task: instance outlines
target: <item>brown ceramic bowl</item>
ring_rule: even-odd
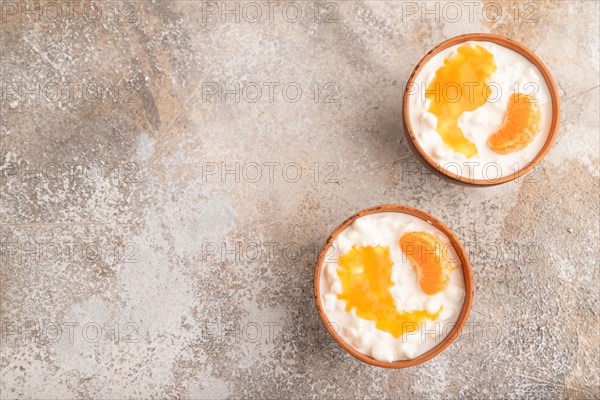
[[[474,33],[457,36],[442,42],[427,53],[415,67],[407,83],[403,99],[403,118],[404,130],[409,143],[418,156],[431,168],[442,176],[464,184],[485,186],[502,184],[522,176],[532,170],[544,157],[551,148],[556,136],[559,124],[559,95],[553,79],[548,69],[534,53],[523,45],[505,37],[491,34],[480,34]],[[494,179],[471,179],[451,172],[441,166],[422,149],[412,129],[409,112],[409,104],[410,90],[416,77],[426,63],[439,52],[452,46],[469,41],[486,41],[495,43],[518,53],[538,68],[546,83],[550,92],[553,112],[548,138],[540,151],[532,161],[524,167],[512,174]]]
[[[365,209],[353,215],[338,226],[331,234],[321,249],[317,263],[314,280],[314,295],[318,312],[326,328],[336,342],[351,355],[364,362],[378,367],[389,368],[403,368],[415,366],[428,361],[442,352],[457,338],[466,322],[472,306],[473,292],[473,277],[467,253],[455,235],[445,224],[428,214],[412,207],[390,204]],[[320,293],[320,280],[323,264],[327,251],[338,235],[357,219],[366,215],[379,213],[384,212],[396,212],[415,216],[428,222],[446,235],[454,248],[462,266],[465,286],[465,299],[459,316],[449,334],[436,346],[427,352],[413,359],[390,362],[385,362],[377,360],[356,350],[339,335],[329,322],[322,305]]]

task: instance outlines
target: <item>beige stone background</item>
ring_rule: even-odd
[[[180,0],[119,2],[1,2],[0,243],[1,398],[440,398],[600,398],[599,301],[599,5],[595,1],[511,2],[401,2],[391,1],[285,2],[200,2]],[[468,328],[447,351],[424,365],[404,370],[383,370],[365,365],[345,353],[328,335],[315,310],[311,288],[317,250],[335,226],[359,209],[383,203],[407,204],[424,210],[445,221],[469,248],[476,289]],[[450,37],[467,32],[489,32],[507,36],[532,48],[553,73],[561,98],[561,125],[554,147],[535,172],[512,183],[490,188],[463,187],[429,174],[412,153],[403,137],[401,114],[403,85],[416,63],[431,47]],[[223,98],[210,92],[222,85],[234,91]]]

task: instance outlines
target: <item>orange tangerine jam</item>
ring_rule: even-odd
[[[436,320],[442,309],[442,305],[436,313],[432,313],[426,310],[399,311],[390,290],[394,284],[391,279],[393,261],[391,261],[389,246],[370,246],[358,247],[354,246],[347,253],[339,257],[338,264],[341,268],[337,272],[342,284],[342,292],[337,298],[346,302],[346,313],[354,308],[357,316],[374,322],[377,329],[390,333],[396,338],[406,333],[414,332],[423,320]]]
[[[458,125],[459,117],[465,112],[473,111],[485,104],[491,92],[487,82],[492,73],[496,70],[496,66],[493,54],[481,46],[464,45],[457,49],[457,54],[444,61],[444,65],[437,70],[434,78],[427,88],[425,95],[432,102],[427,110],[437,117],[437,125],[436,129],[447,146],[469,158],[477,154],[477,148],[474,143],[467,139]]]

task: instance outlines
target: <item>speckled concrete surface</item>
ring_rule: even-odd
[[[1,39],[0,242],[1,398],[392,398],[600,398],[599,287],[599,6],[593,1],[436,3],[376,1],[266,3],[177,1],[42,3],[2,1]],[[362,364],[343,352],[325,332],[312,300],[312,281],[317,249],[336,225],[359,209],[383,203],[401,203],[421,208],[446,222],[470,249],[476,288],[472,313],[465,333],[444,353],[426,364],[407,370],[382,370]],[[427,173],[404,142],[401,123],[402,87],[419,58],[439,41],[466,32],[490,32],[508,36],[534,49],[554,74],[562,98],[561,126],[555,145],[539,169],[521,180],[490,189],[459,186]]]

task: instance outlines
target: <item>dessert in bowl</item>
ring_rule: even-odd
[[[348,352],[362,361],[381,367],[398,368],[413,366],[426,361],[443,351],[459,333],[467,319],[472,301],[472,275],[467,255],[457,238],[444,224],[427,214],[414,208],[395,205],[385,205],[364,210],[354,215],[337,227],[324,245],[318,260],[315,277],[315,297],[319,314],[333,338]]]
[[[558,94],[550,73],[541,61],[525,47],[501,36],[484,34],[469,34],[447,40],[428,53],[415,68],[406,86],[403,115],[406,134],[414,149],[433,167],[446,176],[465,183],[484,185],[503,183],[518,177],[534,168],[551,147],[557,132],[559,112]]]

